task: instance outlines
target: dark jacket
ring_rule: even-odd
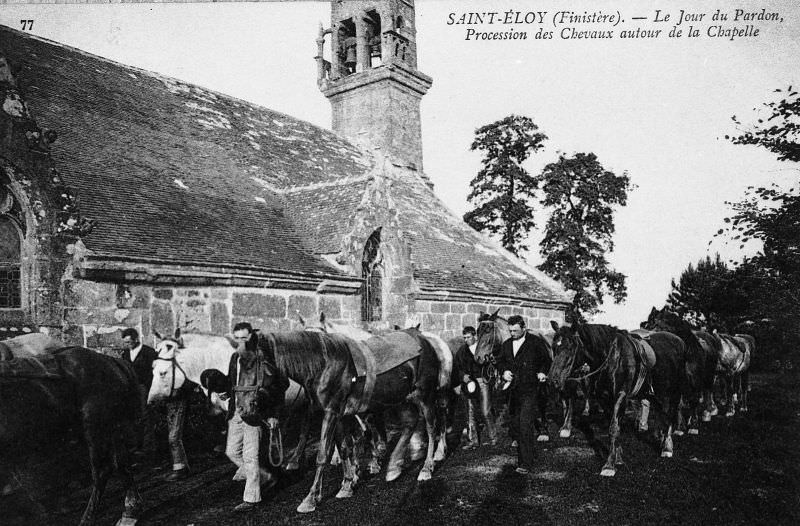
[[[468,347],[466,343],[463,343],[458,349],[454,358],[454,368],[457,373],[457,379],[459,383],[463,381],[463,375],[468,375],[473,379],[478,379],[481,375],[481,365],[477,363],[474,356]]]
[[[122,359],[132,364],[139,384],[149,390],[152,382],[153,374],[153,362],[158,357],[158,353],[153,348],[143,344],[141,349],[137,355],[135,360],[131,361],[130,349],[125,349],[122,354]]]
[[[497,358],[497,368],[500,374],[507,370],[511,371],[514,377],[510,388],[519,393],[537,392],[540,384],[536,373],[548,373],[551,363],[551,359],[544,341],[533,334],[526,333],[524,341],[515,358],[513,352],[512,339],[508,339],[503,343],[502,348]]]

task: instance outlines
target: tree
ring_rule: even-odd
[[[677,283],[674,278],[671,282],[672,289],[667,300],[667,308],[698,327],[717,328],[728,332],[740,323],[742,314],[747,311],[747,297],[741,289],[742,282],[739,275],[722,261],[718,253],[713,260],[709,255],[695,265],[690,263],[681,274]]]
[[[782,335],[784,348],[794,348],[800,341],[800,256],[800,193],[796,186],[787,190],[775,184],[764,187],[749,187],[741,201],[729,204],[734,213],[725,219],[726,225],[715,235],[725,236],[743,246],[744,242],[754,239],[762,242],[762,249],[739,267],[747,276],[741,280],[749,288],[750,306],[747,315],[751,324],[768,324],[771,329]],[[735,144],[760,146],[777,155],[778,160],[793,163],[800,162],[800,95],[790,87],[786,90],[776,89],[776,93],[785,94],[781,100],[763,103],[761,118],[756,118],[755,123],[744,125],[736,116],[731,117],[741,133],[736,136],[725,136]]]
[[[500,235],[503,247],[516,255],[525,250],[523,243],[534,223],[532,203],[537,187],[536,181],[521,165],[534,153],[543,148],[546,135],[538,131],[538,126],[528,117],[512,115],[483,127],[475,131],[475,138],[471,146],[471,151],[480,150],[484,155],[482,161],[483,167],[470,183],[471,191],[466,199],[476,207],[464,215],[464,221],[474,229]]]
[[[618,303],[625,299],[627,292],[625,275],[612,269],[605,255],[613,250],[612,236],[615,230],[613,215],[613,206],[624,206],[627,201],[627,192],[633,188],[626,172],[619,176],[604,168],[593,153],[579,153],[569,158],[562,154],[556,162],[547,165],[537,180],[542,187],[544,195],[541,204],[552,209],[540,247],[540,252],[544,259],[540,269],[563,284],[567,289],[575,292],[572,308],[572,315],[581,321],[585,314],[597,312],[605,296],[609,295]]]

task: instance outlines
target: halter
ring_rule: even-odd
[[[257,345],[255,354],[256,378],[254,385],[243,386],[238,384],[233,387],[233,391],[241,393],[257,392],[263,388],[263,381],[266,376],[274,376],[277,366],[268,362],[264,356],[263,350]],[[262,418],[261,422],[268,428],[269,432],[268,461],[274,467],[278,467],[283,464],[284,456],[282,440],[282,433],[279,426],[272,426]],[[265,336],[270,338],[274,350],[275,346],[274,339],[269,333]],[[297,396],[299,396],[299,390]]]
[[[575,332],[575,338],[577,342],[575,352],[569,362],[569,369],[571,374],[574,367],[575,362],[577,359],[578,353],[582,351],[588,360],[588,356],[585,351],[585,346],[582,341],[582,340],[577,332]],[[580,382],[602,371],[608,363],[611,353],[608,353],[604,361],[597,369],[579,377],[569,376],[566,381]]]
[[[188,381],[188,377],[185,371],[177,361],[177,349],[173,350],[173,354],[172,358],[163,358],[159,356],[154,360],[160,360],[169,362],[173,363],[172,364],[171,372],[172,370],[169,398],[171,398],[175,392],[175,385],[176,369],[180,370],[186,380]]]

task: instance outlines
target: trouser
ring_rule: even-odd
[[[261,502],[260,480],[259,447],[261,436],[261,426],[251,426],[243,421],[237,411],[228,423],[226,454],[231,461],[238,466],[237,476],[241,475],[245,477],[245,485],[243,501],[254,503]]]
[[[139,394],[142,407],[142,411],[141,418],[138,422],[139,438],[137,446],[142,452],[153,453],[156,451],[155,428],[155,415],[152,407],[147,404],[148,393],[149,389],[145,385],[139,384]]]
[[[511,416],[511,426],[512,436],[516,435],[516,439],[518,443],[518,462],[519,466],[531,469],[536,457],[536,435],[534,427],[537,409],[537,392],[529,392],[513,393],[510,398],[510,405],[513,405],[515,409]]]
[[[495,421],[492,412],[490,384],[483,377],[476,380],[479,390],[479,401],[472,398],[467,398],[468,410],[468,437],[471,443],[478,443],[479,440],[475,406],[480,402],[480,409],[488,436],[489,442],[494,442],[497,437]]]
[[[176,471],[189,468],[188,461],[182,440],[185,418],[188,404],[188,400],[185,396],[175,400],[168,400],[166,404],[167,410],[168,438],[173,465],[172,469]]]

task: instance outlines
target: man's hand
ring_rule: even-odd
[[[507,382],[511,382],[513,379],[513,373],[509,370],[507,370],[503,372],[502,378]]]
[[[467,383],[471,381],[471,377],[470,376],[465,374],[464,376],[463,374],[462,382],[466,384]]]
[[[537,377],[539,381],[540,382],[544,382],[547,380],[547,376],[543,373],[539,372],[541,373],[537,373]]]
[[[230,397],[228,393],[218,393],[218,397],[223,401],[227,401]]]

